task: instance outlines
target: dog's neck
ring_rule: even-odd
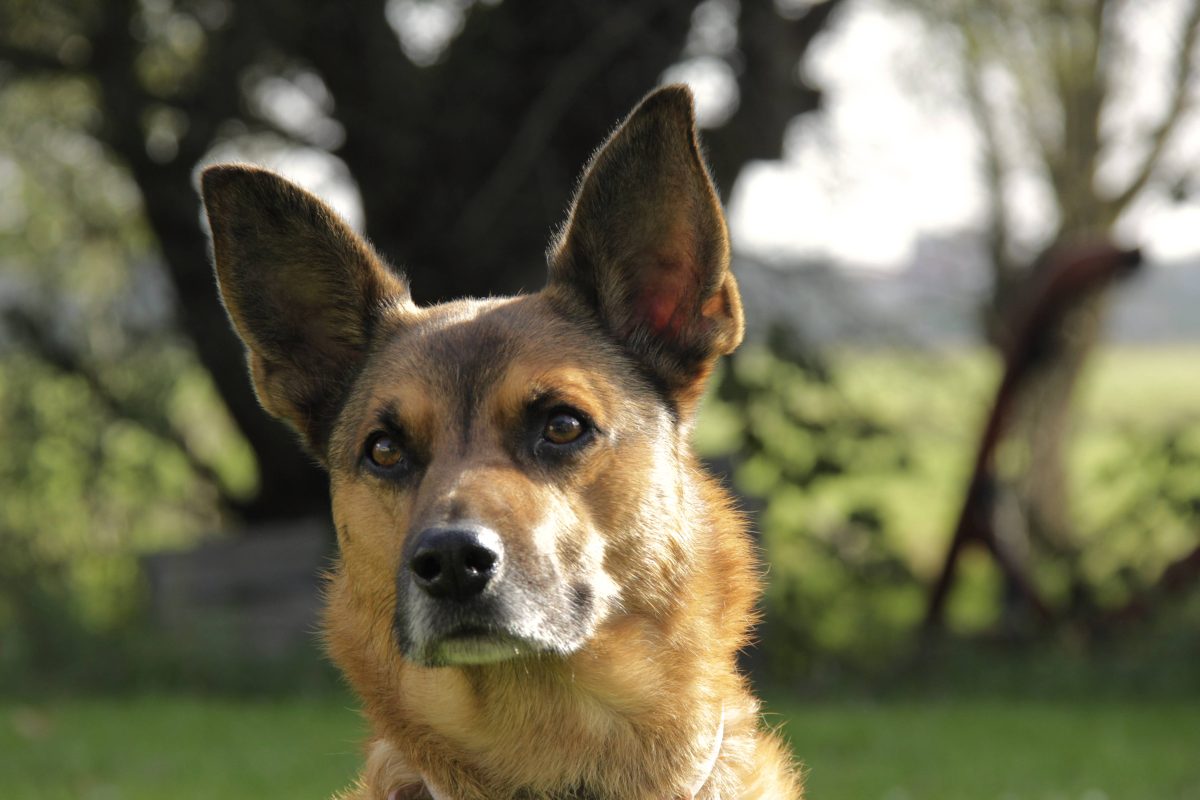
[[[708,754],[697,770],[697,775],[690,786],[683,788],[671,797],[663,800],[694,800],[709,782],[717,763],[724,740],[725,713],[723,707]],[[388,796],[388,800],[402,800],[406,796],[405,792],[415,789],[419,792],[423,791],[432,800],[456,800],[450,794],[440,789],[433,781],[423,777],[420,787],[402,787],[392,790]]]

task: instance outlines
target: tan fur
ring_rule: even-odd
[[[236,197],[286,197],[291,208],[320,201],[273,185],[283,180],[233,166],[205,185],[222,291],[247,348],[263,404],[294,424],[329,471],[340,555],[329,582],[325,628],[330,653],[360,696],[373,733],[364,771],[344,800],[423,797],[422,780],[461,800],[556,799],[675,800],[696,780],[723,717],[725,738],[699,798],[794,800],[801,792],[788,749],[762,727],[758,704],[735,667],[761,586],[745,523],[722,488],[700,468],[688,441],[698,400],[715,358],[732,350],[741,338],[742,319],[724,222],[696,143],[690,94],[670,87],[649,96],[595,157],[551,258],[550,283],[537,295],[416,308],[404,287],[358,239],[346,245],[344,226],[308,212],[304,247],[242,242],[223,208],[254,216],[253,205],[223,199],[230,185],[270,186],[270,191],[239,189]],[[524,642],[521,654],[498,662],[437,665],[409,656],[399,632],[424,628],[404,615],[430,603],[410,588],[406,548],[421,531],[467,522],[484,524],[503,542],[503,590],[527,600],[520,617],[494,623]],[[262,258],[294,264],[315,252],[340,254],[361,266],[349,268],[350,290],[311,291]],[[531,444],[550,406],[578,411],[593,426],[583,446],[552,458]],[[364,466],[364,449],[382,421],[401,430],[412,473],[384,479]],[[339,286],[338,269],[317,258],[318,286]],[[275,310],[251,307],[266,294]],[[239,252],[257,253],[258,263],[242,263]],[[304,315],[286,310],[292,296]],[[279,218],[278,202],[263,217]]]

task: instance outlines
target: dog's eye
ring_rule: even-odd
[[[580,417],[570,412],[562,410],[552,413],[545,425],[542,435],[545,440],[554,445],[568,445],[580,439],[587,430],[587,426]]]
[[[367,457],[372,465],[382,470],[392,471],[402,466],[405,460],[405,452],[399,441],[393,437],[385,434],[378,434],[369,441],[367,452]]]

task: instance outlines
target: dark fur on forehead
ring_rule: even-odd
[[[447,399],[454,398],[456,413],[464,438],[468,435],[471,423],[483,397],[503,376],[505,364],[510,360],[516,350],[518,332],[492,318],[486,316],[464,323],[443,328],[430,340],[424,351],[443,394]]]

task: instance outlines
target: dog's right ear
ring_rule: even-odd
[[[389,269],[371,247],[318,198],[270,171],[244,165],[217,165],[202,172],[201,190],[211,229],[215,264],[221,295],[235,329],[246,346],[251,375],[260,402],[272,414],[287,421],[301,433],[310,449],[320,458],[337,405],[366,354],[373,326],[385,308],[410,303],[406,282]]]

